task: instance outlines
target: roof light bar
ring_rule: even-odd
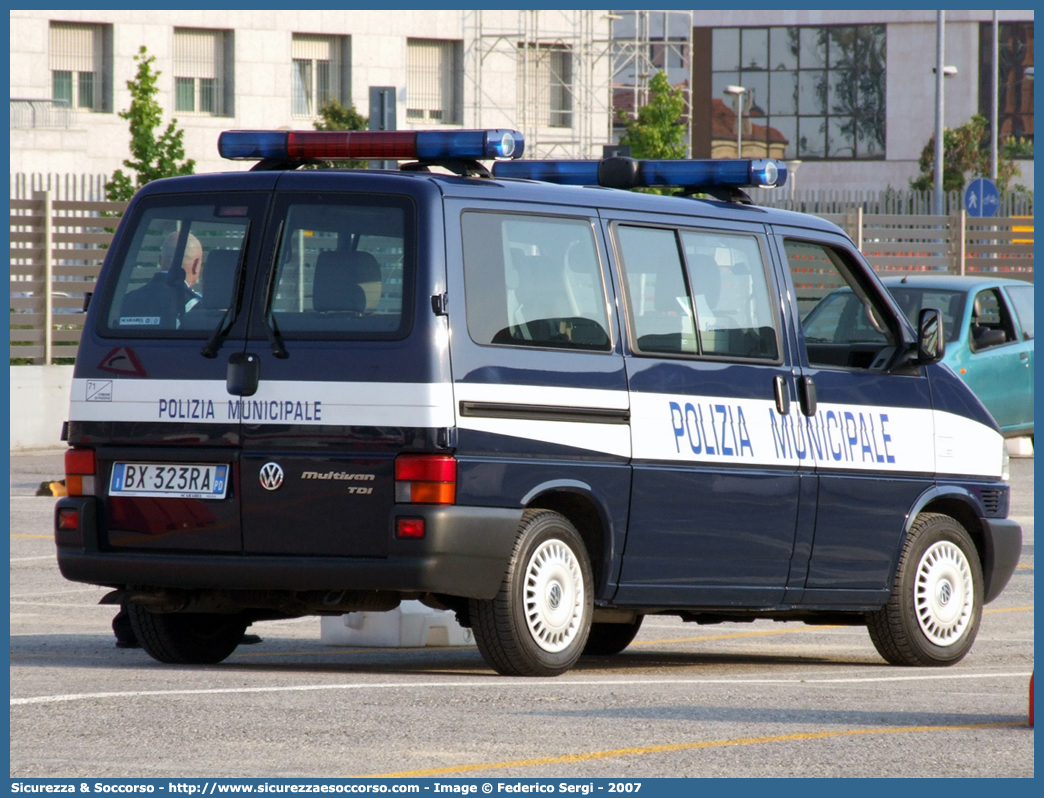
[[[488,130],[414,131],[264,131],[257,130],[225,131],[219,135],[218,146],[220,157],[237,160],[298,159],[341,160],[355,159],[436,161],[441,160],[477,160],[521,157],[524,151],[524,136],[516,130]]]
[[[493,176],[503,178],[523,178],[570,185],[597,185],[616,188],[671,186],[690,188],[714,188],[779,187],[787,182],[787,169],[785,163],[772,159],[656,160],[639,160],[623,157],[614,157],[596,161],[524,161],[496,163],[493,167]]]

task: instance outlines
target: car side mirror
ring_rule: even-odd
[[[945,352],[945,341],[942,314],[940,310],[935,308],[924,308],[919,313],[917,350],[918,362],[924,366],[941,360]]]

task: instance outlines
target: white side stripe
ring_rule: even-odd
[[[430,427],[448,427],[453,425],[452,386],[448,383],[348,383],[305,381],[263,381],[254,396],[241,398],[228,395],[224,381],[132,379],[98,380],[74,379],[71,392],[70,419],[81,421],[148,421],[217,424],[239,423],[327,425]]]

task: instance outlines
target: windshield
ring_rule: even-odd
[[[960,291],[900,286],[887,286],[888,289],[916,330],[920,310],[927,308],[935,308],[940,310],[942,314],[946,342],[955,342],[959,336],[961,321],[963,317],[965,298],[965,293]]]
[[[845,289],[828,294],[810,311],[803,321],[803,326],[806,340],[812,343],[831,343],[846,344],[882,341],[883,335],[877,325],[852,291]],[[953,342],[958,338],[965,300],[964,292],[897,286],[887,288],[911,323],[916,329],[920,310],[926,308],[938,308],[942,313],[946,341]]]

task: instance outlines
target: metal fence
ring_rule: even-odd
[[[22,99],[10,98],[10,128],[15,129],[48,128],[66,129],[70,127],[71,113],[71,106],[69,100],[43,99],[36,99],[30,98]]]
[[[790,192],[785,187],[781,189],[752,189],[748,191],[754,202],[759,205],[818,215],[843,214],[860,206],[865,214],[879,215],[931,215],[935,213],[934,191],[894,190],[859,190],[803,189]],[[1000,204],[996,215],[1003,217],[1033,216],[1033,194],[1017,192],[1003,192],[1000,197]],[[946,194],[943,205],[945,215],[958,213],[963,207],[963,192],[951,191]]]
[[[53,187],[37,191],[29,198],[11,198],[11,363],[39,363],[71,362],[82,330],[84,296],[92,292],[117,221],[114,217],[125,211],[126,204],[94,199],[74,199],[69,197],[93,194],[96,186],[91,180],[47,182],[41,175],[38,182]],[[845,229],[878,272],[921,271],[960,274],[991,274],[1033,281],[1033,217],[968,218],[963,211],[946,216],[865,213],[861,205],[839,212],[818,214]],[[21,181],[31,187],[34,181]]]

